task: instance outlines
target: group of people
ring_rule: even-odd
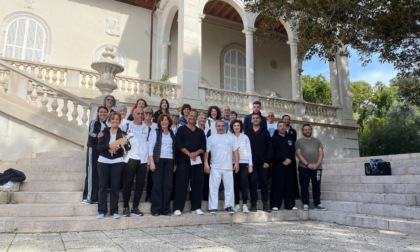
[[[284,205],[284,209],[295,210],[295,198],[301,198],[304,210],[309,210],[309,182],[311,181],[315,209],[326,210],[320,201],[320,187],[322,171],[323,149],[322,143],[316,138],[312,137],[312,126],[305,123],[302,128],[302,138],[297,140],[296,131],[290,126],[290,115],[284,115],[281,121],[274,123],[274,113],[269,112],[266,119],[261,113],[261,104],[258,100],[253,103],[253,112],[240,121],[237,113],[224,106],[222,110],[216,106],[210,106],[207,112],[200,113],[188,104],[183,105],[179,114],[177,110],[171,110],[167,100],[162,98],[158,110],[154,112],[144,99],[138,99],[127,118],[127,108],[123,105],[116,106],[115,96],[109,95],[105,97],[103,106],[98,107],[96,115],[90,124],[87,154],[86,177],[82,203],[90,204],[98,203],[97,219],[102,219],[108,213],[115,219],[120,218],[118,203],[120,189],[123,196],[123,216],[128,217],[132,215],[143,216],[138,206],[147,180],[146,198],[151,204],[150,212],[153,216],[166,215],[180,216],[184,210],[188,194],[191,202],[191,212],[202,216],[202,200],[208,200],[208,211],[212,214],[216,214],[219,208],[218,203],[219,190],[222,183],[224,194],[224,210],[229,213],[257,211],[258,189],[261,190],[262,210],[266,212],[277,211]],[[130,200],[134,178],[136,183],[130,209]],[[297,181],[297,166],[299,171],[300,193]],[[108,188],[110,193],[109,211],[107,199]],[[129,136],[129,141],[122,141],[125,135]],[[250,196],[250,210],[248,206],[248,196]]]

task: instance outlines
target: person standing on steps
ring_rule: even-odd
[[[203,164],[203,155],[206,150],[206,138],[203,130],[197,127],[196,124],[198,112],[194,109],[189,112],[186,125],[179,127],[176,135],[177,165],[175,190],[173,207],[175,216],[181,215],[184,209],[189,185],[191,186],[191,211],[199,215],[203,214],[201,207],[203,188],[204,173]]]
[[[145,115],[144,118],[144,124],[148,126],[150,128],[150,132],[155,131],[158,126],[157,123],[153,122],[153,111],[152,107],[146,107],[144,110]],[[147,171],[148,169],[147,176],[146,191],[146,195],[145,202],[150,202],[153,185],[152,173],[149,170],[149,166],[147,166]],[[149,133],[147,139],[148,141],[151,134]]]
[[[124,148],[125,150],[129,150],[131,146],[128,144],[123,146],[112,144],[115,140],[122,138],[126,133],[119,128],[119,126],[121,119],[120,115],[115,112],[111,112],[108,118],[109,128],[105,128],[103,132],[103,136],[99,138],[97,150],[101,153],[98,159],[99,188],[98,197],[98,213],[96,217],[98,219],[103,219],[108,210],[107,193],[108,186],[110,182],[110,205],[109,203],[110,214],[114,219],[118,219],[121,217],[118,213],[118,203],[122,171],[124,166],[123,159]]]
[[[244,118],[244,131],[246,131],[252,128],[253,126],[252,119],[251,121],[252,117],[253,114],[257,114],[260,116],[261,122],[261,127],[265,129],[267,129],[267,121],[265,117],[261,115],[261,102],[259,101],[254,101],[252,107],[252,113],[248,115]]]
[[[175,170],[175,165],[174,161],[175,155],[175,136],[170,128],[172,121],[169,114],[161,114],[157,119],[158,127],[155,131],[151,132],[149,143],[149,157],[150,171],[152,172],[153,180],[153,184],[151,202],[151,214],[154,216],[165,215],[170,216],[171,212],[170,203],[172,190],[173,174]]]
[[[124,167],[122,176],[123,190],[123,217],[130,217],[131,214],[137,216],[143,216],[143,213],[139,209],[139,203],[143,192],[146,175],[148,155],[147,138],[150,131],[149,127],[143,123],[144,115],[144,109],[138,106],[132,113],[134,120],[129,122],[126,126],[128,134],[134,135],[130,140],[132,149],[128,151],[124,158]],[[131,211],[130,210],[129,204],[134,176],[136,180],[136,183],[133,201]]]
[[[98,156],[99,158],[99,152],[97,149],[98,139],[103,136],[103,131],[106,127],[106,119],[108,115],[108,109],[104,106],[99,106],[97,110],[97,118],[91,121],[89,128],[89,133],[87,145],[86,173],[85,184],[83,194],[83,199],[82,203],[87,204],[97,203],[98,199],[99,177],[97,166]]]
[[[309,124],[304,124],[302,127],[302,131],[303,137],[296,141],[296,155],[299,161],[299,178],[301,189],[301,195],[303,207],[303,210],[307,211],[309,208],[309,181],[311,181],[312,185],[313,200],[316,210],[327,210],[321,203],[320,199],[321,191],[322,163],[324,156],[324,149],[322,144],[320,140],[316,138],[312,137],[312,126]]]
[[[257,202],[258,198],[256,182],[258,178],[259,179],[261,190],[261,196],[263,204],[263,211],[267,212],[271,212],[269,201],[269,195],[268,184],[269,186],[268,171],[272,158],[272,149],[271,138],[269,132],[262,125],[261,117],[259,113],[253,113],[251,116],[252,128],[248,129],[245,133],[248,137],[250,141],[252,153],[253,165],[253,171],[250,175],[251,179],[250,185],[251,205],[251,211],[257,211]],[[266,127],[266,122],[264,124]]]
[[[286,133],[292,140],[295,145],[297,138],[297,133],[295,129],[290,125],[291,119],[289,115],[286,114],[282,116],[283,123],[284,121],[286,125]],[[294,167],[293,171],[294,189],[294,193],[295,199],[300,199],[300,194],[297,169],[296,159],[293,159],[292,162],[291,166]]]

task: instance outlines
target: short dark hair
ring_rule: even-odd
[[[237,118],[238,116],[237,112],[233,111],[231,111],[230,114],[234,114]]]
[[[261,120],[261,115],[258,113],[253,112],[251,115],[251,117],[252,119],[252,116],[257,115],[260,117]]]
[[[145,99],[141,98],[137,99],[135,103],[133,109],[132,107],[131,113],[133,113],[134,109],[136,109],[138,105],[139,101],[143,101],[146,109],[146,107],[148,107],[147,101]]]
[[[258,101],[254,101],[253,104],[254,106],[256,104],[261,106],[261,102],[257,100]]]
[[[284,119],[284,117],[287,117],[285,116],[289,117],[290,120],[290,115],[286,114],[282,116],[282,119]]]
[[[211,112],[214,108],[216,110],[217,114],[216,120],[219,120],[221,116],[221,111],[219,107],[215,106],[210,106],[208,109],[207,113],[207,117],[209,118],[213,118],[211,116]]]
[[[281,123],[285,124],[286,123],[282,120],[280,120],[277,124],[277,126]]]
[[[312,129],[312,126],[309,124],[307,123],[302,125],[302,129],[301,129],[303,132],[304,127],[308,126],[309,127]]]
[[[108,114],[109,111],[107,107],[105,106],[98,106],[97,113],[97,117],[96,118],[98,122],[99,120],[99,110],[101,109],[105,109],[107,112]]]
[[[231,122],[229,128],[230,128],[230,132],[233,133],[234,133],[233,127],[235,123],[239,123],[240,127],[240,132],[243,132],[243,122],[240,120],[235,120]]]
[[[185,108],[189,108],[191,111],[191,106],[188,104],[183,104],[183,106],[181,108],[181,113],[180,111],[181,115],[184,115],[183,111]]]

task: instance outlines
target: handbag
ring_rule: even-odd
[[[391,175],[391,166],[390,162],[386,162],[381,159],[371,159],[369,163],[365,163],[365,175],[369,176],[376,175]]]

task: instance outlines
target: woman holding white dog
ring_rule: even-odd
[[[127,151],[130,147],[129,144],[121,146],[113,142],[124,137],[125,132],[120,129],[119,126],[121,120],[121,116],[116,112],[110,112],[108,119],[108,125],[111,126],[103,131],[103,136],[99,138],[98,146],[97,148],[100,153],[98,161],[99,184],[98,203],[98,211],[97,218],[102,219],[108,211],[107,202],[107,193],[108,183],[110,183],[110,214],[114,219],[118,219],[121,217],[118,213],[118,204],[120,184],[123,167],[123,152],[124,154],[123,146]]]

